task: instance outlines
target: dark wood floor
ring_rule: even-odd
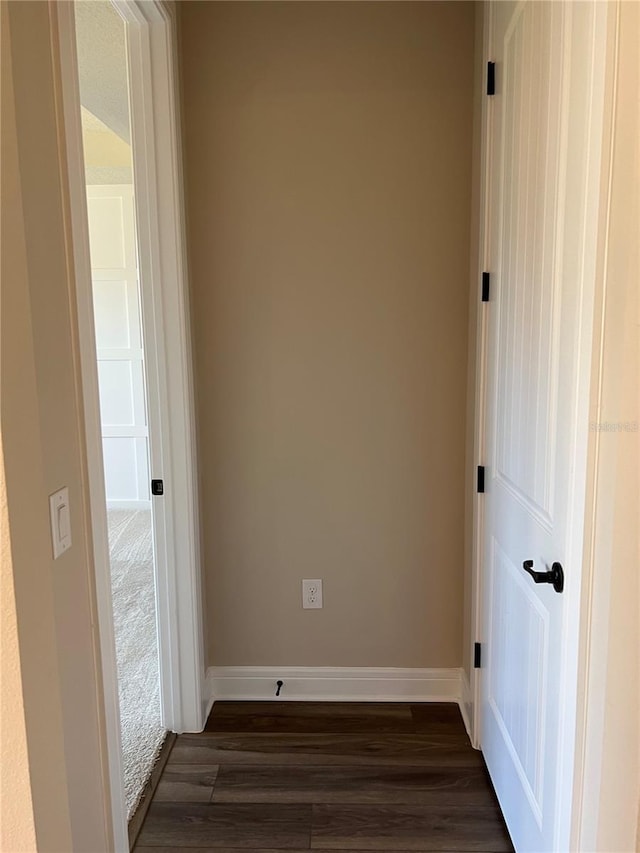
[[[284,850],[482,851],[489,853],[513,850],[480,753],[471,748],[456,704],[266,703],[216,702],[203,734],[178,736],[136,844],[138,853],[167,853],[171,851]]]

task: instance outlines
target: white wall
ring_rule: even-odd
[[[129,185],[89,186],[87,191],[95,324],[107,503],[110,508],[142,509],[150,507],[150,482],[148,454],[148,429],[145,390],[143,342],[136,251],[133,187]]]

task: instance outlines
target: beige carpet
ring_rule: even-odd
[[[150,510],[133,511],[123,510],[109,510],[108,514],[115,637],[121,718],[123,759],[126,802],[129,819],[134,812],[157,756],[166,732],[160,722],[159,676]]]

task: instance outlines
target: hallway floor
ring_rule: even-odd
[[[197,848],[200,853],[210,850],[288,850],[481,851],[494,853],[513,850],[481,755],[470,746],[457,704],[216,702],[203,734],[178,736],[135,847],[139,853],[162,853]]]

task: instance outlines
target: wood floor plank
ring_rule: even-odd
[[[456,704],[272,703],[217,703],[208,723],[209,732],[178,736],[136,848],[141,853],[207,853],[242,850],[266,853],[314,849],[315,853],[343,850],[352,853],[430,851],[434,853],[503,853],[512,847],[480,752],[472,749]]]
[[[154,798],[154,802],[210,802],[218,772],[218,765],[198,765],[191,764],[183,765],[174,763],[167,767],[159,783]]]
[[[246,853],[278,853],[274,848],[203,847],[189,847],[189,853],[237,853],[240,848]],[[186,848],[173,846],[149,847],[146,846],[134,848],[141,853],[180,853]],[[291,848],[287,853],[309,853],[310,848]],[[384,853],[411,853],[411,851],[403,850],[399,850],[387,848]],[[458,850],[454,850],[448,849],[441,851],[435,851],[435,853],[466,853],[466,851]],[[314,848],[314,853],[328,853],[327,849]],[[349,853],[368,853],[368,851],[360,850],[350,850]],[[482,850],[484,851],[474,851],[474,853],[496,853],[496,851]],[[330,852],[335,853],[335,849]]]
[[[459,706],[455,703],[419,703],[410,705],[412,718],[416,731],[428,731],[433,732],[442,728],[464,732],[464,723]]]
[[[217,701],[210,712],[210,718],[215,719],[231,715],[239,718],[250,717],[266,713],[276,716],[292,718],[305,717],[310,718],[323,717],[331,722],[343,718],[376,718],[382,716],[392,719],[404,719],[411,715],[413,705],[421,703],[397,702],[286,701]],[[456,703],[436,703],[442,706]]]
[[[241,701],[224,700],[214,703],[209,716],[213,718],[230,714],[241,716],[252,716],[256,713],[266,712],[284,717],[314,717],[321,716],[333,719],[341,717],[376,715],[382,714],[392,717],[405,717],[411,713],[411,708],[420,702],[301,702],[267,700]],[[428,704],[447,705],[455,705],[455,702],[426,703]]]
[[[327,765],[346,766],[359,765],[374,766],[439,766],[472,767],[484,766],[480,753],[472,748],[468,740],[457,735],[420,733],[414,734],[356,735],[316,734],[275,735],[271,734],[224,734],[182,735],[178,737],[170,758],[170,763],[191,764],[228,764]]]
[[[511,851],[512,848],[497,807],[457,806],[436,807],[420,806],[361,806],[313,805],[311,849],[356,850],[466,851]]]
[[[416,730],[410,704],[394,703],[277,702],[220,702],[215,704],[205,727],[205,732],[314,733],[394,733],[411,732]]]
[[[483,768],[365,767],[308,766],[296,767],[227,765],[220,769],[212,802],[377,804],[487,805],[490,809],[494,807],[493,792]]]
[[[268,805],[180,803],[155,803],[151,805],[136,847],[143,850],[147,847],[176,847],[180,849],[196,847],[207,847],[216,849],[227,847],[286,849],[308,848],[310,843],[311,807],[306,805]]]

